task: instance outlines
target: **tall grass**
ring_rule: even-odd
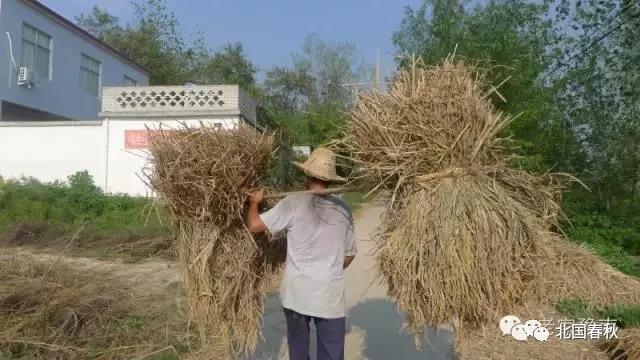
[[[18,227],[25,224],[45,224],[48,236],[60,236],[75,231],[81,224],[86,223],[83,235],[84,240],[114,239],[131,240],[171,235],[171,229],[161,213],[151,206],[151,201],[146,198],[137,198],[122,194],[106,195],[103,190],[96,186],[91,176],[85,170],[69,176],[66,182],[43,183],[33,178],[23,178],[15,180],[0,180],[0,236],[7,237]]]

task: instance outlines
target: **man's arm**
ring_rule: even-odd
[[[344,258],[343,269],[345,269],[351,264],[355,257],[355,255],[351,256],[345,256]]]
[[[260,217],[258,207],[259,203],[262,202],[264,195],[264,188],[252,193],[249,198],[249,205],[247,219],[247,226],[250,232],[255,233],[259,233],[263,232],[267,229],[266,226]]]

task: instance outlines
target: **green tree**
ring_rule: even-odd
[[[194,69],[195,75],[193,76],[195,81],[200,84],[237,84],[254,95],[258,95],[258,90],[256,86],[255,75],[258,69],[248,58],[244,52],[242,44],[238,43],[225,45],[211,56],[205,58],[202,64]]]
[[[336,104],[346,107],[353,99],[353,90],[346,85],[357,81],[357,71],[359,64],[356,48],[353,44],[347,42],[343,43],[332,43],[321,40],[317,34],[310,34],[306,37],[301,53],[294,56],[294,68],[300,71],[307,71],[315,78],[314,85],[315,89],[312,100],[313,103]]]
[[[309,104],[314,95],[315,83],[315,79],[310,73],[308,68],[303,68],[291,69],[281,66],[277,66],[267,72],[263,85],[266,95],[265,99],[269,107],[278,111],[278,112],[292,114],[299,111],[303,111]]]
[[[187,46],[183,36],[179,30],[179,23],[175,15],[168,10],[164,0],[146,0],[134,3],[134,23],[124,26],[120,25],[117,17],[110,15],[107,11],[94,7],[90,14],[77,17],[78,24],[99,38],[120,51],[147,69],[150,73],[150,81],[151,85],[170,84],[181,84],[186,81],[189,67],[200,57],[206,56],[206,49]]]
[[[596,209],[626,216],[637,212],[639,205],[638,194],[640,178],[640,90],[640,4],[634,1],[624,0],[600,1],[591,0],[578,3],[564,1],[560,3],[557,21],[570,24],[573,32],[567,32],[557,45],[560,59],[556,64],[554,76],[558,89],[558,97],[564,116],[568,118],[581,141],[580,153],[585,160],[578,174],[592,189],[597,200],[594,204]]]
[[[309,34],[306,39],[301,52],[293,56],[293,64],[292,68],[276,67],[267,72],[264,84],[265,102],[282,124],[290,130],[294,143],[316,146],[335,136],[344,122],[344,113],[355,97],[354,89],[349,85],[355,82],[370,80],[370,66],[359,59],[355,45],[348,43],[334,43],[321,40],[316,34]]]
[[[554,33],[550,20],[544,18],[548,6],[524,1],[492,1],[485,5],[469,9],[464,1],[426,0],[417,9],[407,8],[399,29],[393,35],[393,41],[403,57],[400,66],[406,65],[413,56],[419,56],[429,64],[436,64],[455,51],[456,57],[486,70],[487,80],[492,86],[504,83],[499,89],[500,97],[496,93],[492,98],[496,107],[514,115],[521,114],[508,130],[520,146],[522,155],[526,155],[526,166],[530,168],[543,169],[561,162],[554,151],[549,150],[550,145],[562,139],[548,139],[560,133],[558,129],[567,126],[561,120],[558,110],[553,105],[553,91],[540,84],[539,77],[548,67],[547,46]]]
[[[201,84],[238,84],[255,96],[260,95],[255,80],[257,69],[244,53],[242,45],[238,43],[225,45],[216,52],[212,52],[206,43],[202,34],[198,32],[192,41],[188,41],[179,29],[180,25],[175,15],[167,9],[166,0],[140,0],[134,3],[134,20],[130,25],[120,25],[118,18],[95,6],[91,13],[77,17],[78,24],[99,38],[125,54],[146,68],[150,73],[150,85],[172,85],[193,82]]]
[[[76,17],[76,22],[86,30],[95,36],[103,40],[109,38],[115,32],[123,31],[122,27],[119,26],[119,19],[115,16],[112,15],[107,11],[96,6],[94,6],[90,14],[82,14]]]

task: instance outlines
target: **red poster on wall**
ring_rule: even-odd
[[[125,149],[143,149],[148,148],[149,144],[149,137],[152,136],[157,135],[167,131],[149,130],[124,130],[125,142]]]
[[[148,130],[124,130],[125,142],[125,149],[142,149],[148,147]]]

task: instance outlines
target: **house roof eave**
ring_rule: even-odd
[[[82,28],[37,0],[21,0],[25,3],[61,24],[82,37],[114,55],[143,73],[147,76],[149,76],[149,71],[139,64],[132,60],[127,56],[110,45],[101,40]]]

